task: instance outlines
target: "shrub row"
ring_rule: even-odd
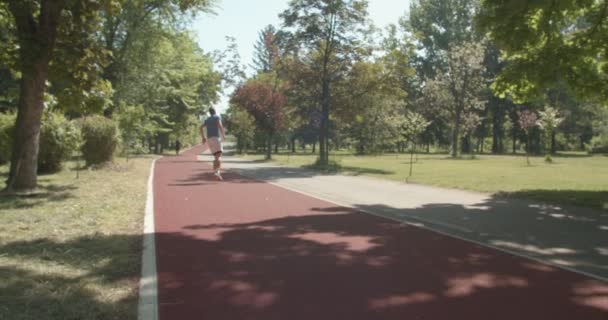
[[[43,118],[40,134],[38,169],[38,173],[50,173],[58,171],[62,168],[62,163],[70,158],[79,148],[87,165],[97,165],[111,160],[119,142],[117,125],[113,120],[100,116],[93,116],[73,121],[67,119],[60,113],[46,113]],[[0,164],[4,164],[10,161],[14,138],[15,114],[0,114]]]

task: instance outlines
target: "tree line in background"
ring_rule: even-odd
[[[581,1],[421,0],[413,3],[408,13],[397,23],[380,31],[369,22],[366,0],[292,0],[280,17],[282,21],[280,28],[269,26],[261,30],[255,47],[254,76],[240,81],[232,97],[226,120],[229,129],[236,137],[239,150],[265,150],[267,158],[281,146],[288,146],[294,153],[297,145],[312,145],[313,152],[319,151],[319,164],[327,165],[329,150],[347,148],[361,154],[404,151],[422,147],[427,150],[449,151],[453,157],[472,152],[552,154],[559,150],[586,150],[592,152],[608,152],[608,36],[608,1],[592,0]]]
[[[28,190],[36,187],[38,172],[57,171],[61,166],[61,162],[71,157],[73,151],[80,149],[88,165],[109,160],[118,146],[124,153],[149,151],[160,153],[170,140],[181,139],[182,143],[193,142],[199,115],[218,98],[223,74],[214,69],[213,57],[199,49],[193,36],[186,28],[188,21],[198,13],[213,10],[213,0],[0,0],[0,162],[11,162],[7,186],[8,191]]]
[[[553,153],[559,150],[608,151],[608,0],[521,1],[517,0],[419,0],[399,22],[381,30],[371,24],[365,0],[292,0],[280,15],[281,27],[269,26],[262,31],[255,47],[254,76],[245,77],[234,42],[225,52],[214,56],[202,52],[185,26],[196,13],[212,12],[215,0],[0,0],[0,162],[10,162],[7,189],[14,192],[36,188],[38,171],[55,171],[78,148],[89,165],[109,158],[117,147],[126,152],[162,152],[174,139],[193,140],[198,116],[218,99],[219,92],[228,85],[235,88],[225,120],[230,132],[236,137],[239,150],[265,150],[268,158],[281,147],[289,146],[293,153],[300,146],[310,145],[319,155],[319,164],[327,165],[330,151],[347,148],[360,154],[415,151],[449,151],[454,158],[463,153]]]

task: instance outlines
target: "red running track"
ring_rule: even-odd
[[[606,283],[425,230],[361,213],[265,183],[244,178],[228,172],[223,182],[214,181],[207,163],[196,162],[196,148],[178,157],[166,157],[157,161],[154,184],[159,304],[160,319],[316,320],[437,319],[496,320],[501,319],[608,320],[608,287]]]

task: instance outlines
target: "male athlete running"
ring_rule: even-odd
[[[220,117],[216,113],[215,109],[211,107],[209,110],[210,115],[199,128],[199,132],[201,135],[203,144],[207,143],[209,148],[215,159],[213,163],[214,175],[218,180],[222,180],[221,171],[221,158],[223,151],[222,140],[225,139],[224,129]],[[206,130],[202,129],[206,127]],[[221,134],[221,140],[220,137],[220,132]]]

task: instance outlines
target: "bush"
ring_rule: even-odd
[[[38,162],[38,173],[51,173],[59,171],[62,167],[62,163],[70,158],[73,152],[77,150],[80,138],[80,134],[75,125],[59,113],[46,113],[43,117],[40,134]]]
[[[92,116],[83,120],[81,129],[83,142],[81,149],[84,158],[86,162],[87,166],[99,164],[112,160],[115,151],[119,142],[117,125],[113,120],[100,116]]]
[[[601,135],[593,138],[590,143],[588,147],[589,152],[592,153],[604,153],[608,154],[608,135]]]
[[[12,147],[13,135],[16,117],[15,114],[6,114],[0,113],[0,164],[4,164],[10,161],[12,151]]]

